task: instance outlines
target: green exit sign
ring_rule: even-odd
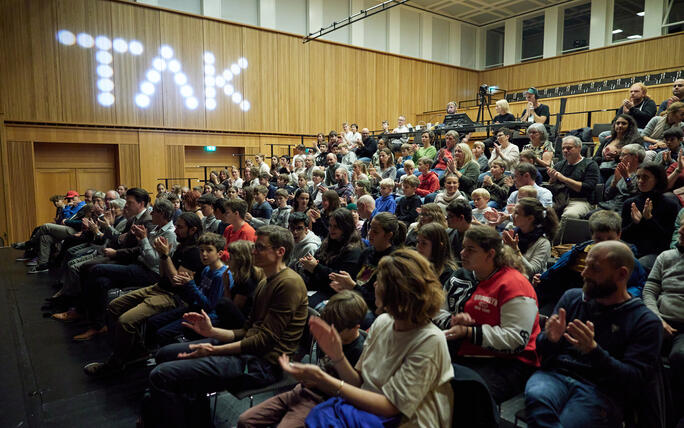
[[[205,151],[210,152],[215,152],[216,150],[216,146],[205,146]]]

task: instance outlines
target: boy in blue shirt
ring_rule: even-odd
[[[381,180],[379,184],[380,188],[380,192],[381,196],[376,199],[376,205],[375,209],[372,214],[371,218],[377,214],[381,212],[388,212],[394,214],[396,210],[396,202],[392,194],[395,185],[394,181],[390,177],[385,179]]]

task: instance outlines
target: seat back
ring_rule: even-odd
[[[298,347],[293,356],[293,360],[297,361],[301,361],[306,355],[310,355],[312,350],[312,346],[314,338],[310,331],[309,326],[309,321],[312,316],[316,317],[320,317],[320,313],[314,309],[308,306],[308,313],[303,332]]]
[[[572,244],[584,242],[591,239],[591,232],[588,220],[569,218],[567,218],[562,221],[562,226],[559,232],[558,244]]]
[[[592,132],[592,137],[598,137],[600,133],[611,130],[611,124],[605,124],[597,123],[593,125]]]

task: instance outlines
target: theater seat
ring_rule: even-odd
[[[562,223],[562,227],[558,234],[557,245],[566,244],[573,244],[587,241],[591,239],[591,231],[589,227],[589,221],[581,219],[567,218]]]

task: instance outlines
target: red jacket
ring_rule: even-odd
[[[228,252],[228,247],[230,243],[241,240],[246,240],[254,242],[256,241],[256,236],[254,228],[246,222],[245,222],[241,228],[237,231],[233,232],[233,225],[228,225],[224,231],[223,235],[226,240],[226,244],[223,255],[222,254],[221,258],[224,262],[228,262],[230,258],[230,254]]]
[[[421,174],[419,177],[420,183],[415,193],[421,197],[424,197],[429,194],[438,191],[440,188],[439,180],[437,174],[431,170],[426,174]]]

